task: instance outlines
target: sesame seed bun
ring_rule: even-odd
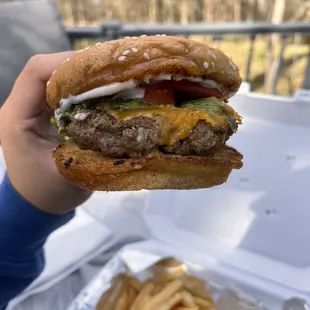
[[[166,155],[150,158],[145,157],[136,159],[112,159],[103,157],[100,153],[87,150],[82,150],[70,140],[58,147],[53,153],[53,157],[56,163],[58,169],[63,176],[78,186],[85,189],[103,191],[126,191],[146,189],[152,190],[161,189],[192,189],[213,187],[225,183],[233,169],[240,169],[242,166],[242,155],[237,151],[231,147],[225,146],[209,156],[204,157],[194,156],[184,156]]]
[[[178,37],[162,36],[148,36],[150,37],[128,38],[97,44],[93,47],[84,49],[71,58],[66,60],[54,73],[48,82],[46,92],[48,105],[54,110],[58,107],[61,99],[69,97],[71,95],[77,95],[101,86],[116,82],[123,82],[131,79],[142,80],[144,76],[149,75],[155,76],[162,73],[171,74],[182,74],[183,76],[200,77],[216,81],[221,87],[221,91],[225,97],[229,97],[237,91],[241,83],[238,67],[221,51],[199,42],[188,39]]]

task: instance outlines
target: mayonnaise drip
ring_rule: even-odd
[[[120,92],[124,90],[131,89],[135,88],[137,85],[137,81],[135,80],[128,80],[130,81],[113,83],[103,86],[99,87],[81,94],[73,96],[69,96],[68,98],[62,99],[61,98],[60,104],[60,108],[62,112],[65,112],[69,110],[73,104],[77,104],[89,99],[92,99],[100,97],[113,95]]]

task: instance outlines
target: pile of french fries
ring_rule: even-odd
[[[149,271],[150,277],[145,281],[140,281],[134,276],[124,274],[120,274],[112,280],[110,289],[103,294],[97,305],[96,310],[210,310],[217,309],[209,292],[206,290],[204,281],[187,274],[185,266],[177,261],[169,258],[161,261],[150,268]]]

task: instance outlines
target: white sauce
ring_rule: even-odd
[[[62,112],[68,111],[71,107],[73,104],[77,104],[83,101],[100,97],[108,96],[113,95],[127,89],[132,89],[136,87],[137,85],[137,81],[135,80],[131,80],[124,82],[112,83],[108,85],[102,86],[86,92],[75,96],[69,96],[68,98],[62,99],[61,98],[60,104],[60,108]]]
[[[137,142],[141,143],[142,142],[146,141],[147,137],[147,134],[145,130],[143,129],[145,128],[140,128],[142,127],[138,128],[138,134],[136,138]]]
[[[80,113],[75,114],[74,118],[79,121],[83,121],[84,120],[88,117],[89,113],[82,112],[78,112]]]
[[[111,84],[99,87],[81,94],[62,99],[60,101],[60,108],[55,110],[55,116],[58,126],[61,126],[62,123],[61,118],[63,113],[69,110],[74,104],[78,104],[86,100],[100,97],[109,96],[115,95],[114,98],[143,98],[145,90],[139,87],[138,87],[140,83],[153,84],[159,81],[168,80],[172,80],[177,81],[186,80],[198,83],[204,87],[209,88],[215,88],[219,90],[222,88],[216,81],[205,79],[198,77],[186,77],[179,74],[174,75],[161,73],[157,76],[146,75],[140,82],[132,79],[124,82],[111,83]]]
[[[150,75],[146,75],[143,77],[143,81],[148,84],[150,83],[150,79],[153,77]]]
[[[122,98],[134,99],[135,98],[143,98],[145,93],[145,89],[144,88],[136,87],[137,88],[129,89],[125,90],[118,93],[114,96],[113,95],[113,99]]]
[[[154,80],[157,81],[167,80],[171,80],[172,76],[172,74],[166,74],[162,73],[157,76],[151,78]]]
[[[60,127],[64,124],[63,123],[61,120],[62,114],[63,114],[60,108],[57,108],[54,113],[55,118],[57,123],[57,126]]]

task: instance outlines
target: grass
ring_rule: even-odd
[[[289,41],[287,45],[283,56],[285,65],[277,84],[277,93],[281,95],[293,95],[302,85],[309,52],[309,46],[306,44],[295,44]],[[264,93],[265,67],[265,52],[267,48],[267,41],[265,37],[261,36],[256,39],[254,45],[254,49],[251,68],[250,81],[252,86],[252,90],[256,92]],[[226,54],[232,57],[237,66],[239,67],[242,77],[245,77],[246,65],[248,53],[250,45],[250,41],[245,38],[229,38],[222,40],[219,47]],[[97,41],[85,40],[76,42],[75,48],[80,49],[95,44]],[[217,43],[211,41],[209,37],[193,36],[193,39],[204,42],[217,47]],[[274,53],[278,53],[280,49],[280,46],[276,46]]]

